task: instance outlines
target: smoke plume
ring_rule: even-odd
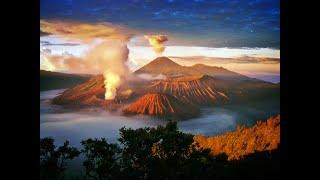
[[[88,66],[93,66],[93,69],[97,68],[98,72],[103,74],[105,79],[104,82],[106,91],[105,95],[105,99],[115,99],[117,89],[127,77],[129,70],[126,64],[128,58],[129,50],[127,47],[126,43],[113,41],[104,41],[104,42],[93,48],[90,52],[86,58],[86,62],[89,62]]]
[[[151,36],[145,35],[147,36],[143,36],[149,41],[149,43],[153,48],[153,49],[157,55],[161,55],[165,49],[165,46],[162,44],[167,41],[168,41],[168,40],[167,36],[163,35],[149,35]]]
[[[128,59],[129,50],[127,47],[127,41],[130,37],[127,32],[126,34],[120,29],[109,24],[96,24],[98,25],[64,22],[56,22],[40,21],[41,29],[45,32],[51,33],[67,39],[75,40],[79,40],[85,43],[88,43],[95,39],[103,40],[100,43],[93,45],[83,57],[77,57],[67,54],[58,56],[47,53],[42,53],[42,57],[40,56],[44,61],[42,66],[49,66],[51,69],[76,73],[99,74],[103,74],[105,80],[104,81],[106,91],[105,94],[105,99],[115,99],[117,89],[127,77],[129,72],[130,72],[126,64]]]

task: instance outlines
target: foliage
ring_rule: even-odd
[[[100,139],[88,139],[81,142],[83,148],[81,151],[85,157],[83,164],[85,169],[87,179],[95,179],[99,180],[110,179],[165,179],[169,180],[174,179],[244,179],[272,179],[279,174],[279,169],[280,153],[279,149],[248,154],[243,155],[243,159],[237,160],[228,158],[228,154],[222,153],[212,153],[212,149],[204,149],[201,144],[194,140],[195,136],[178,131],[176,122],[170,122],[165,126],[159,126],[155,128],[141,128],[137,129],[125,128],[121,128],[119,141],[120,145],[109,143],[104,138]],[[67,149],[68,143],[56,151],[51,138],[42,139],[41,151],[43,159],[56,159],[61,156],[54,155],[55,158],[48,158],[47,155],[52,154],[57,151]],[[51,172],[46,171],[46,175],[52,179],[63,179],[63,176],[55,176],[62,173],[64,169],[56,168],[50,168]],[[265,126],[277,126],[277,123],[267,121]],[[242,128],[239,132],[246,134],[245,129],[247,128]],[[257,123],[260,128],[265,123]],[[62,156],[71,159],[75,156]],[[75,154],[80,153],[74,149]]]
[[[51,138],[42,138],[44,139],[40,139],[40,178],[43,179],[53,179],[57,180],[60,179],[64,179],[64,172],[66,165],[66,161],[69,160],[73,159],[79,155],[80,153],[76,148],[72,147],[69,146],[69,141],[65,141],[63,145],[57,148],[54,144],[54,140]]]
[[[238,160],[243,156],[257,152],[274,150],[278,148],[280,144],[280,115],[276,116],[278,117],[270,118],[264,122],[259,122],[254,126],[250,128],[238,127],[236,131],[226,133],[222,135],[207,138],[203,136],[197,135],[194,139],[201,147],[211,149],[212,154],[215,155],[223,153],[227,154],[229,160]]]
[[[120,167],[118,162],[117,161],[120,152],[121,152],[119,147],[115,144],[109,144],[103,137],[101,140],[97,139],[88,139],[84,141],[81,142],[84,148],[81,152],[85,154],[86,159],[83,163],[84,166],[86,171],[86,175],[91,178],[99,180],[106,179],[116,179],[119,177],[120,171]]]
[[[193,172],[194,178],[202,174],[201,167],[205,167],[207,161],[211,158],[208,151],[197,149],[195,144],[193,144],[193,135],[180,132],[177,129],[177,124],[174,122],[169,122],[166,127],[160,126],[157,128],[142,128],[135,130],[122,128],[120,131],[121,138],[118,140],[124,145],[123,154],[123,158],[124,170],[129,177],[137,177],[143,179],[182,179],[186,178],[186,172]],[[198,172],[194,171],[198,169],[200,170]]]

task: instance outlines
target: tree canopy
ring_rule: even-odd
[[[108,143],[106,139],[92,139],[90,138],[81,142],[83,147],[80,151],[73,147],[70,147],[67,140],[62,147],[55,147],[53,139],[49,138],[40,139],[40,155],[41,179],[64,179],[65,161],[72,159],[82,153],[84,156],[83,166],[85,170],[86,179],[104,180],[115,179],[197,179],[225,179],[244,178],[251,179],[268,177],[270,178],[279,173],[279,150],[268,152],[261,152],[257,154],[248,155],[242,160],[228,161],[226,154],[212,154],[210,149],[201,148],[198,143],[194,141],[194,135],[178,131],[176,122],[170,122],[165,126],[159,126],[155,128],[145,128],[133,129],[124,127],[120,129],[120,133],[119,144]]]

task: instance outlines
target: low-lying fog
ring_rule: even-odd
[[[50,91],[44,91],[40,92],[40,136],[45,137],[49,136],[55,139],[56,144],[61,145],[65,140],[69,140],[72,145],[79,147],[80,145],[80,141],[87,138],[104,137],[110,142],[116,142],[119,137],[119,129],[124,126],[128,128],[153,127],[159,125],[164,125],[167,121],[154,119],[146,116],[137,116],[129,117],[121,116],[120,113],[110,113],[100,109],[90,108],[76,111],[67,110],[60,106],[50,104],[50,100],[64,90],[52,90]],[[258,120],[263,120],[280,112],[279,107],[275,106],[269,107],[266,109],[263,105],[259,110],[259,106],[250,107],[230,105],[227,106],[203,109],[203,115],[200,117],[184,121],[178,122],[178,126],[181,131],[187,132],[195,134],[212,135],[220,134],[225,132],[234,130],[239,125],[252,125]]]

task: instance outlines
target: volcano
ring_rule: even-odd
[[[105,91],[104,84],[104,79],[102,75],[91,77],[88,81],[78,85],[65,91],[60,95],[53,99],[54,104],[69,105],[102,105],[104,101],[104,95]]]
[[[216,78],[227,80],[256,80],[256,79],[245,76],[235,72],[233,72],[221,67],[209,66],[202,64],[198,64],[191,66],[183,66],[176,63],[170,59],[166,57],[159,57],[157,58],[141,68],[134,72],[136,74],[148,74],[156,76],[157,75],[162,74],[168,77],[188,76],[192,75],[190,76],[197,75],[195,76],[204,75],[209,75]]]
[[[124,109],[123,112],[127,115],[142,114],[154,116],[162,118],[177,119],[179,120],[184,119],[195,117],[199,114],[199,109],[196,107],[181,101],[172,95],[156,93],[148,93],[141,97],[137,100]]]
[[[231,102],[238,98],[243,99],[248,101],[248,97],[253,96],[252,100],[257,100],[261,101],[261,97],[271,97],[278,93],[279,86],[274,84],[250,78],[223,68],[203,65],[196,65],[188,67],[180,65],[165,57],[160,57],[134,72],[135,75],[142,74],[157,75],[162,74],[166,76],[166,79],[151,80],[139,79],[139,76],[126,81],[117,90],[116,97],[112,100],[105,100],[105,90],[104,77],[101,75],[92,76],[87,82],[72,87],[53,99],[53,103],[62,105],[87,106],[96,106],[103,107],[107,109],[120,109],[126,114],[144,114],[153,116],[170,117],[177,119],[189,118],[197,115],[199,110],[200,106],[214,106]]]
[[[200,75],[200,73],[198,73],[195,71],[187,67],[179,65],[170,59],[166,57],[158,57],[152,61],[141,68],[134,72],[136,74],[144,74],[157,75],[162,74],[171,77],[181,76],[194,75]]]
[[[222,103],[226,103],[229,99],[224,93],[220,92],[215,89],[215,83],[213,78],[207,75],[201,75],[197,76],[187,76],[156,81],[151,84],[148,88],[148,91],[153,92],[157,92],[161,93],[170,94],[176,97],[183,102],[188,103],[199,105],[212,105]]]
[[[178,86],[188,89],[188,94],[191,91],[195,92],[191,96],[181,96],[178,98],[185,98],[187,97],[198,104],[215,104],[218,102],[225,102],[226,98],[227,96],[228,101],[239,102],[249,100],[262,100],[266,97],[278,98],[280,91],[280,85],[253,78],[228,70],[222,67],[210,66],[202,64],[196,64],[192,66],[183,66],[178,64],[166,57],[159,57],[134,72],[136,74],[148,74],[154,76],[161,74],[167,76],[167,81],[158,81],[159,86],[153,86],[156,88],[151,88],[151,91],[159,92],[170,91],[172,95],[177,95],[185,91],[180,89],[178,91],[172,90],[174,85],[176,87]],[[191,79],[194,77],[200,77],[198,82],[202,82],[206,79],[211,79],[209,83],[200,83],[206,85],[201,85],[195,90],[189,89],[185,87],[183,82],[176,83],[172,82],[172,79]],[[208,96],[208,92],[204,93],[203,88],[208,89],[209,86],[216,93],[209,93],[214,96]],[[195,97],[195,93],[201,91],[200,101],[196,95]],[[194,83],[192,84],[198,86],[199,83]],[[225,95],[226,97],[220,98]],[[216,100],[213,100],[215,96]]]

